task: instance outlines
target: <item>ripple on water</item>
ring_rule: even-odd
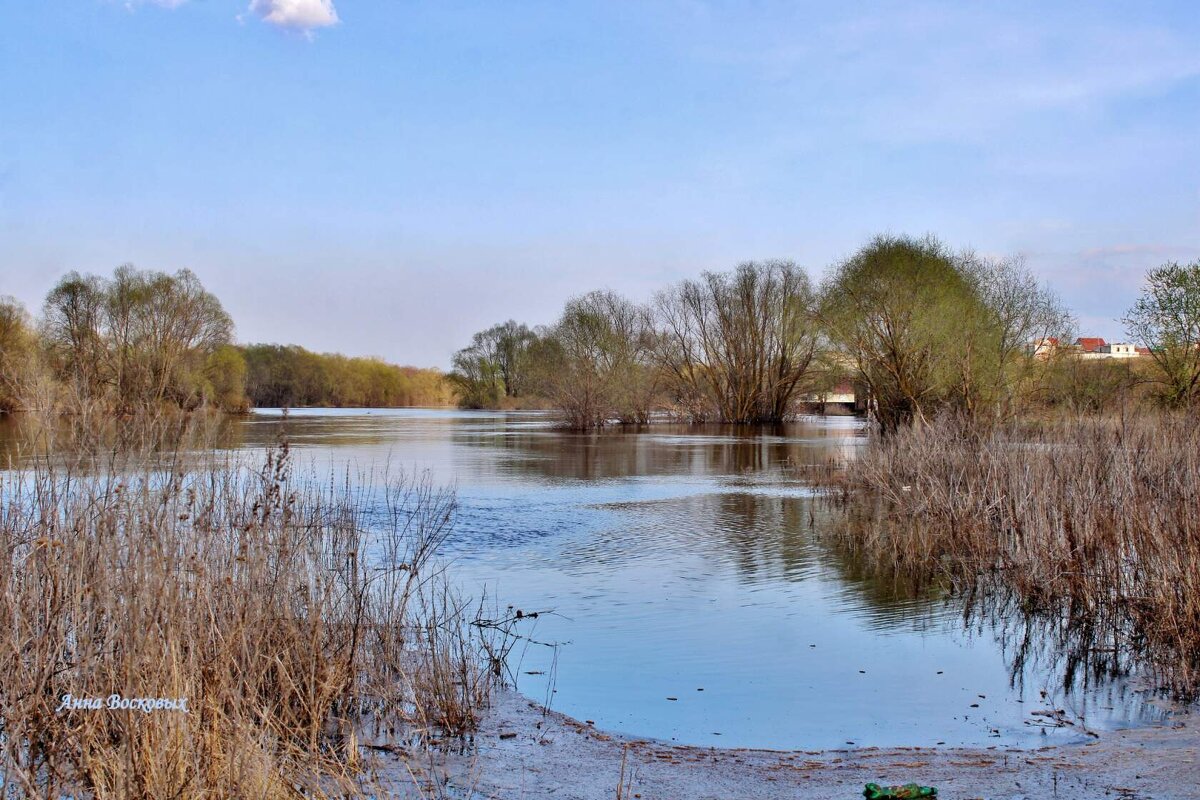
[[[526,622],[526,632],[543,641],[569,642],[556,653],[533,645],[517,653],[522,690],[539,699],[552,695],[556,709],[631,734],[698,744],[804,749],[855,746],[1035,744],[1077,737],[1080,725],[1096,729],[1155,721],[1166,713],[1132,682],[1078,673],[1074,690],[1062,689],[1062,661],[1045,636],[1007,618],[964,625],[961,608],[931,591],[919,595],[875,578],[852,556],[831,545],[822,532],[832,521],[793,469],[851,456],[862,443],[861,425],[845,418],[814,420],[764,431],[712,426],[664,426],[584,435],[557,431],[547,416],[534,412],[495,413],[442,410],[341,410],[255,415],[232,426],[224,446],[251,449],[274,444],[284,433],[301,459],[324,469],[364,470],[368,481],[383,463],[428,469],[435,480],[456,485],[461,508],[446,551],[463,586],[525,609],[554,609],[557,613]],[[1049,731],[1030,726],[1031,710],[1064,708],[1078,725]],[[13,427],[0,426],[0,447],[13,451]]]

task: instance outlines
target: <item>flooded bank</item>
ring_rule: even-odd
[[[429,469],[436,480],[456,486],[460,508],[445,554],[464,593],[493,597],[523,613],[522,632],[531,639],[513,651],[512,667],[522,693],[599,729],[685,745],[808,750],[908,746],[1030,746],[1086,741],[1107,730],[1161,722],[1167,712],[1133,677],[1064,669],[1063,655],[1011,617],[966,616],[954,597],[877,580],[823,534],[833,514],[801,478],[804,468],[851,456],[864,440],[859,422],[851,418],[810,419],[769,429],[667,425],[589,434],[562,433],[543,414],[403,410],[261,412],[226,424],[216,446],[237,450],[265,447],[285,437],[299,459],[361,481],[375,480],[383,467]]]

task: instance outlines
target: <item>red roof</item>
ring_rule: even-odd
[[[1151,352],[1149,347],[1136,346],[1135,351],[1140,355],[1150,355]]]
[[[1085,352],[1096,352],[1100,348],[1106,345],[1105,339],[1098,337],[1081,337],[1076,340],[1074,344]]]

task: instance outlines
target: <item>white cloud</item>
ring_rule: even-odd
[[[332,0],[251,0],[249,11],[257,15],[264,21],[279,27],[307,32],[337,24],[339,19]]]

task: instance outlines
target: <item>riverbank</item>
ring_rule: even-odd
[[[503,800],[611,800],[615,797],[645,800],[773,800],[784,798],[858,798],[866,782],[896,783],[914,781],[936,786],[943,800],[966,798],[1104,798],[1179,800],[1196,797],[1200,781],[1200,717],[1181,709],[1165,725],[1110,732],[1086,743],[1039,748],[870,748],[816,751],[784,751],[690,747],[608,733],[543,707],[514,691],[498,692],[468,752],[447,757],[452,785],[474,791],[473,797]]]

